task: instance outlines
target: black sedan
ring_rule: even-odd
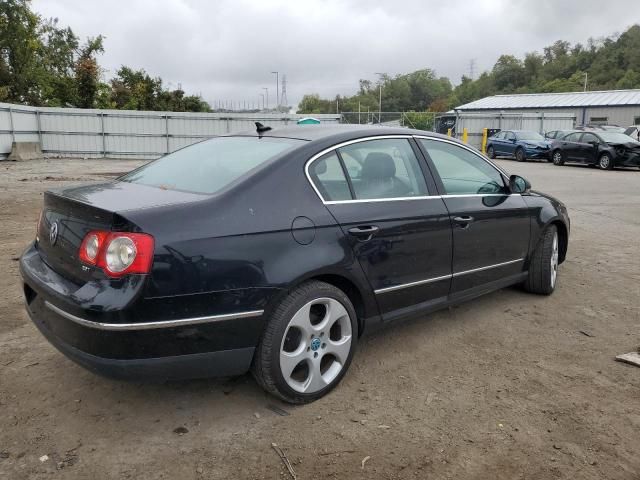
[[[556,287],[558,267],[568,251],[569,219],[563,203],[531,189],[525,178],[506,174],[477,151],[447,137],[416,130],[377,127],[297,126],[274,131],[260,125],[257,132],[215,138],[177,151],[110,182],[46,192],[35,241],[24,251],[20,263],[28,312],[36,326],[62,353],[93,371],[117,377],[161,379],[241,374],[251,369],[260,386],[288,402],[303,403],[317,399],[333,388],[347,371],[360,336],[404,318],[419,316],[516,283],[537,294],[551,294]]]
[[[551,150],[551,158],[554,165],[560,166],[567,162],[576,162],[591,165],[596,165],[603,169],[609,170],[615,167],[640,167],[640,142],[622,133],[609,131],[576,131],[552,142]]]

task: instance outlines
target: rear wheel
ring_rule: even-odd
[[[524,289],[532,293],[547,295],[554,292],[557,281],[558,270],[559,264],[559,237],[556,225],[550,225],[544,232],[542,237],[531,258],[529,268],[528,276],[524,283]]]
[[[601,154],[599,158],[598,163],[599,167],[604,170],[611,170],[613,167],[613,162],[610,155],[609,154],[605,152],[605,153]]]
[[[555,150],[552,154],[552,160],[553,164],[557,166],[563,166],[565,161],[563,152],[560,150]]]
[[[312,281],[298,287],[279,303],[272,313],[254,358],[252,372],[258,383],[267,391],[290,403],[302,404],[313,401],[325,395],[338,384],[347,371],[355,350],[357,339],[357,321],[355,311],[349,299],[342,291],[327,283]]]
[[[495,159],[496,157],[494,147],[490,145],[487,149],[487,154],[490,159]]]
[[[522,162],[526,160],[526,157],[524,149],[520,147],[518,147],[515,152],[515,157],[518,162]]]

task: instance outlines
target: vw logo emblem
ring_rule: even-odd
[[[50,243],[52,246],[56,243],[58,236],[58,223],[54,222],[51,227],[50,229],[49,238]]]
[[[321,343],[320,339],[316,337],[311,342],[310,346],[312,351],[316,351],[320,348],[321,344]]]

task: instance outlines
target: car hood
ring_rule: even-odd
[[[609,146],[616,147],[623,146],[629,149],[634,149],[632,150],[640,149],[640,142],[631,141],[629,142],[622,143],[608,142]]]

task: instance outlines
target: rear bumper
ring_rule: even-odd
[[[54,334],[48,327],[47,322],[40,317],[33,315],[32,310],[26,307],[33,322],[46,339],[56,348],[67,357],[83,367],[97,374],[118,379],[153,381],[178,380],[182,379],[240,375],[247,372],[250,367],[255,349],[251,347],[220,351],[150,358],[124,359],[106,358],[90,354],[72,346]]]
[[[56,348],[71,359],[92,371],[113,377],[152,380],[238,375],[247,372],[264,326],[264,306],[269,292],[245,290],[241,292],[232,290],[197,296],[198,300],[190,296],[174,297],[160,300],[167,303],[153,306],[154,299],[144,299],[141,293],[124,304],[122,298],[127,296],[119,284],[101,284],[101,294],[115,300],[110,304],[87,303],[77,292],[88,287],[76,285],[59,276],[42,261],[36,249],[31,245],[20,259],[20,270],[23,277],[27,311],[35,325]]]

